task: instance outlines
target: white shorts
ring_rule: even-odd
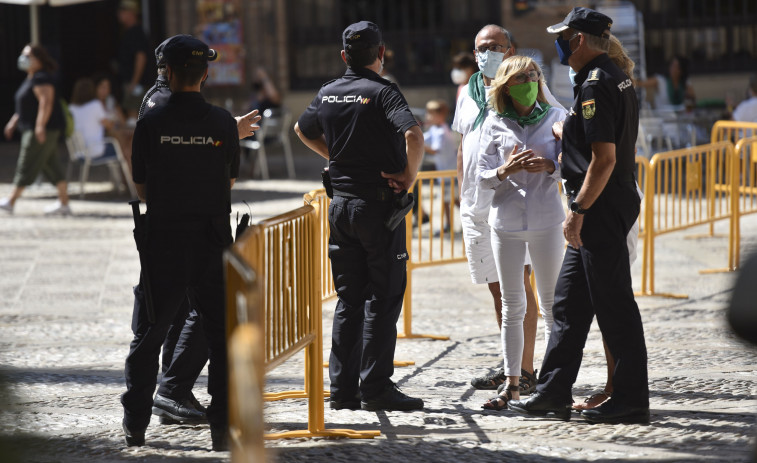
[[[498,282],[498,276],[491,244],[491,231],[490,227],[486,221],[477,222],[462,216],[461,221],[463,237],[465,245],[465,249],[472,281],[475,284],[485,284]]]

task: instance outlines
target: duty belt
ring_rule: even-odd
[[[336,196],[359,198],[365,200],[390,201],[394,200],[394,193],[392,189],[380,187],[368,188],[358,193],[347,192],[335,189],[333,191],[333,195]]]
[[[620,184],[627,183],[634,183],[636,180],[634,173],[624,173],[622,174],[614,174],[608,179],[608,183],[616,183]],[[581,189],[583,182],[584,178],[581,178],[579,182],[573,183],[566,180],[565,185],[565,192],[566,196],[571,197],[575,197]]]

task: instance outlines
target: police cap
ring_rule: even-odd
[[[566,29],[571,28],[578,31],[605,38],[609,38],[605,31],[610,29],[612,25],[612,20],[610,17],[591,9],[583,7],[576,7],[569,13],[562,22],[546,28],[548,33],[559,33]]]
[[[368,21],[361,21],[348,26],[343,33],[343,49],[346,51],[356,51],[378,46],[382,43],[382,35],[380,29],[375,23]]]
[[[192,67],[207,67],[207,61],[213,61],[217,58],[217,54],[215,50],[211,49],[202,41],[190,35],[176,35],[163,42],[156,50],[156,59],[159,66],[162,63],[173,66]],[[162,54],[162,58],[157,55]],[[162,53],[160,51],[162,45]]]

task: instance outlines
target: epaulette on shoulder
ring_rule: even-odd
[[[325,82],[322,86],[322,88],[336,81],[338,79],[332,79],[332,80]]]
[[[599,81],[600,69],[601,68],[595,68],[590,71],[586,80],[586,82],[588,82]]]

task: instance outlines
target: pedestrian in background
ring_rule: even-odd
[[[470,79],[473,74],[479,70],[474,56],[471,52],[460,52],[453,57],[452,62],[452,69],[450,73],[450,77],[453,83],[457,85],[456,100],[459,98],[461,92]]]
[[[101,101],[97,97],[94,81],[89,78],[80,78],[75,82],[69,107],[74,120],[75,130],[82,135],[90,158],[111,157],[116,157],[116,150],[112,143],[105,143],[106,130],[113,128],[113,123],[107,116],[106,110]]]
[[[119,44],[118,61],[118,73],[122,87],[122,107],[126,114],[127,123],[133,126],[136,122],[144,90],[150,84],[151,78],[150,66],[148,60],[150,53],[150,42],[139,21],[139,3],[135,0],[120,0],[118,12],[118,20],[123,29]]]
[[[749,85],[747,90],[748,98],[739,104],[734,111],[732,117],[734,121],[753,122],[757,123],[757,74],[753,74],[750,78]]]
[[[431,156],[437,171],[456,169],[457,155],[457,147],[459,143],[459,136],[451,130],[447,121],[449,114],[449,107],[445,101],[438,99],[426,102],[426,129],[424,133],[424,153]],[[444,203],[443,212],[446,223],[441,225],[445,232],[450,231],[452,221],[451,214],[452,191],[454,186],[448,178],[443,183]],[[459,204],[457,192],[455,192],[454,204]]]
[[[18,69],[27,75],[15,94],[15,111],[3,130],[6,139],[10,140],[17,128],[21,133],[21,146],[13,181],[14,187],[9,197],[0,199],[0,210],[12,214],[16,202],[26,187],[32,184],[40,173],[57,188],[58,201],[44,210],[46,215],[71,215],[67,190],[67,182],[58,155],[58,143],[65,127],[65,122],[61,105],[57,97],[52,73],[57,69],[57,65],[45,48],[39,45],[28,44],[23,49],[17,61]]]
[[[349,68],[342,77],[324,85],[295,125],[295,131],[304,144],[328,161],[328,178],[334,194],[328,211],[330,224],[329,254],[338,301],[334,316],[329,366],[331,409],[397,410],[418,410],[423,408],[423,400],[403,394],[391,379],[397,334],[396,325],[401,310],[406,284],[406,262],[408,258],[404,214],[408,212],[394,204],[406,198],[400,192],[409,188],[415,180],[423,153],[423,135],[405,99],[395,85],[380,76],[385,50],[380,29],[373,22],[361,21],[344,29],[342,58]]]

